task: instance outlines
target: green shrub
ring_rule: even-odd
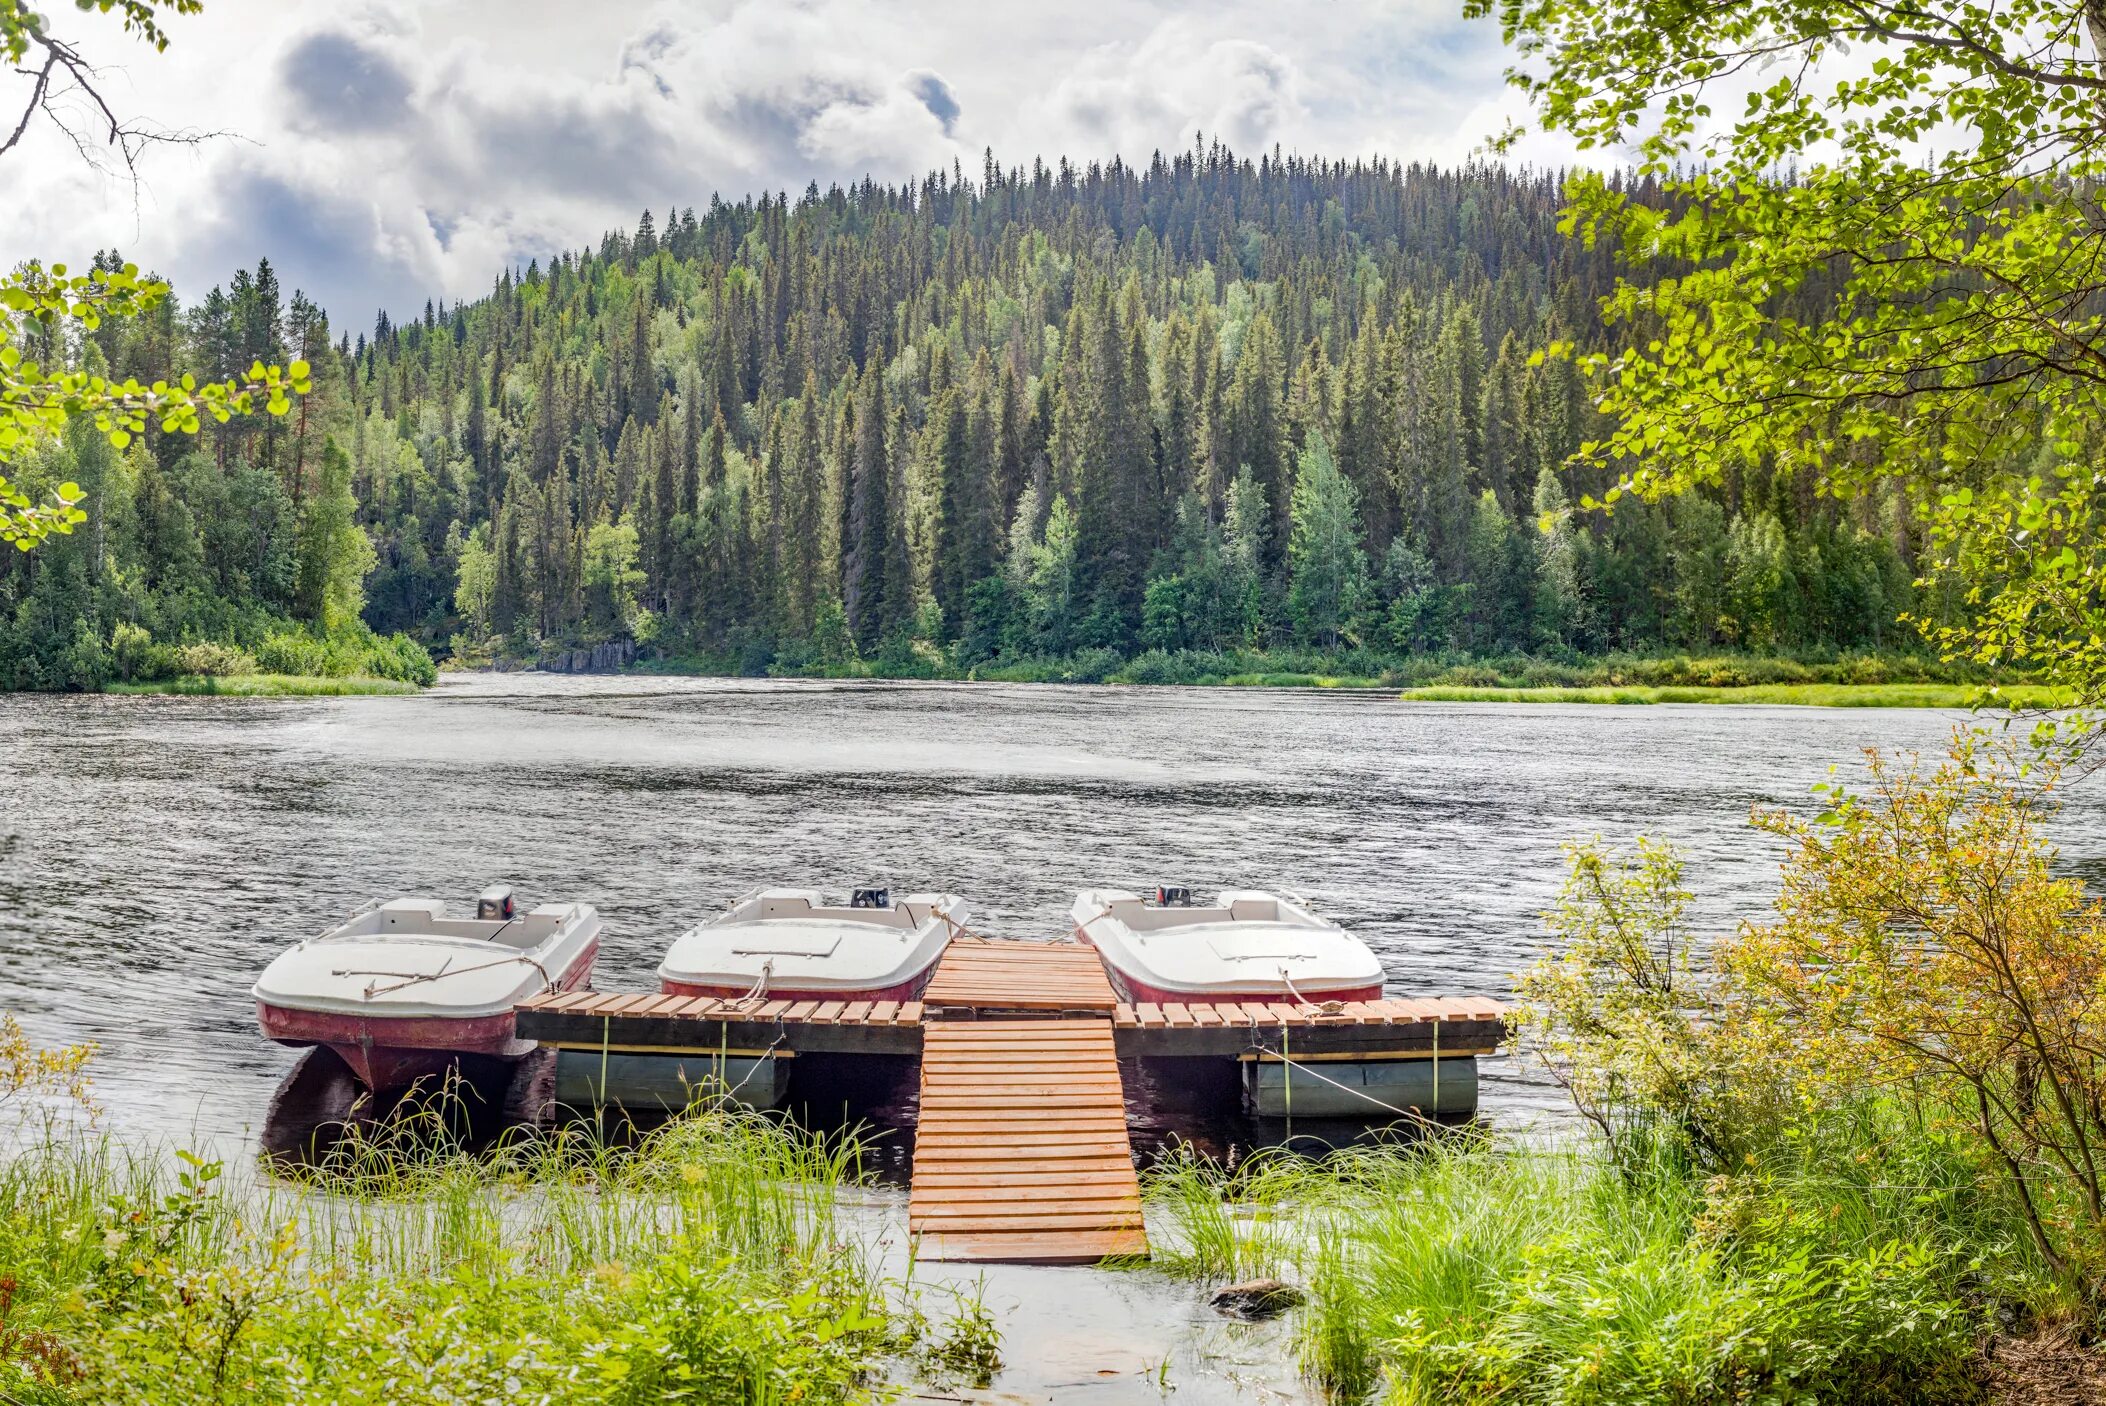
[[[1062,674],[1063,681],[1077,683],[1102,683],[1121,668],[1125,661],[1117,650],[1107,647],[1097,647],[1079,651],[1068,659]]]
[[[1180,658],[1160,649],[1153,649],[1128,660],[1118,674],[1115,681],[1140,685],[1160,685],[1190,683],[1193,675]]]
[[[130,622],[119,622],[114,628],[109,652],[114,677],[128,682],[165,678],[178,674],[173,651],[154,642],[148,629]]]
[[[270,673],[300,676],[318,676],[327,673],[327,653],[321,645],[303,632],[280,632],[268,636],[257,645],[254,651],[260,670]]]
[[[385,638],[374,638],[364,651],[364,671],[378,677],[429,686],[436,682],[437,667],[424,647],[400,632]]]
[[[246,651],[232,645],[209,641],[177,646],[173,653],[174,673],[207,677],[230,677],[258,673],[257,660]]]

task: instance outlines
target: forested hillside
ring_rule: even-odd
[[[912,188],[860,187],[643,216],[635,230],[498,277],[489,296],[349,336],[262,266],[196,302],[76,348],[43,349],[150,380],[178,367],[226,377],[257,360],[312,362],[315,389],[284,418],[241,417],[192,437],[149,432],[120,453],[87,430],[22,475],[26,483],[80,481],[90,523],[0,567],[0,682],[53,688],[210,661],[209,646],[238,646],[266,668],[315,673],[331,662],[414,675],[413,640],[476,659],[616,640],[726,668],[997,668],[1063,658],[1295,647],[1338,655],[1870,650],[1906,641],[1896,615],[1916,607],[1910,519],[1892,502],[1821,498],[1807,476],[1728,473],[1714,492],[1602,514],[1557,515],[1585,490],[1560,465],[1598,427],[1576,371],[1530,354],[1550,342],[1603,343],[1594,303],[1612,285],[1617,255],[1559,234],[1560,182],[1550,173],[1237,159],[1219,148],[1149,165],[936,174]]]

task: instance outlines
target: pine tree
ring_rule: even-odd
[[[1269,313],[1260,310],[1245,332],[1223,408],[1227,426],[1224,442],[1231,474],[1239,474],[1247,467],[1254,483],[1273,507],[1275,518],[1271,540],[1286,541],[1289,507],[1286,434],[1283,394],[1286,372],[1279,340]]]

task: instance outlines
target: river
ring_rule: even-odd
[[[466,903],[488,882],[510,881],[523,903],[578,898],[598,905],[608,926],[595,984],[644,989],[667,941],[738,894],[763,884],[949,889],[972,901],[974,927],[1003,937],[1060,936],[1075,890],[1092,885],[1292,888],[1366,939],[1384,960],[1391,994],[1502,993],[1538,946],[1568,839],[1656,834],[1683,847],[1700,934],[1766,912],[1782,851],[1747,825],[1751,805],[1805,806],[1832,764],[1853,772],[1863,747],[1937,749],[1964,715],[1916,710],[1411,704],[1348,692],[650,679],[516,675],[452,676],[419,697],[292,700],[0,696],[0,1000],[41,1042],[97,1041],[96,1086],[116,1130],[219,1145],[250,1140],[293,1055],[257,1035],[247,987],[274,951],[376,897],[418,892]],[[1037,1288],[1064,1271],[1005,1271],[989,1280],[1006,1308],[1012,1362],[1034,1342],[1074,1344],[1078,1377],[1020,1368],[1001,1384],[1022,1392],[1094,1388],[1089,1400],[1156,1399],[1137,1363],[1180,1362],[1215,1384],[1276,1376],[1262,1331],[1226,1355],[1185,1292],[1120,1288],[1111,1319],[1064,1317]],[[1520,1061],[1486,1066],[1483,1114],[1509,1128],[1560,1118],[1556,1089]],[[2067,868],[2106,874],[2106,788],[2078,786],[2056,828]],[[1098,1347],[1126,1365],[1099,1378],[1086,1363]]]

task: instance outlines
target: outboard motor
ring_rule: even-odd
[[[500,884],[487,887],[477,898],[477,919],[487,921],[508,921],[514,918],[515,910],[512,891],[509,885]]]
[[[853,891],[850,904],[851,909],[885,909],[891,906],[888,888],[858,888]]]
[[[1155,904],[1160,907],[1193,907],[1193,898],[1191,888],[1184,886],[1158,886],[1155,891]]]

